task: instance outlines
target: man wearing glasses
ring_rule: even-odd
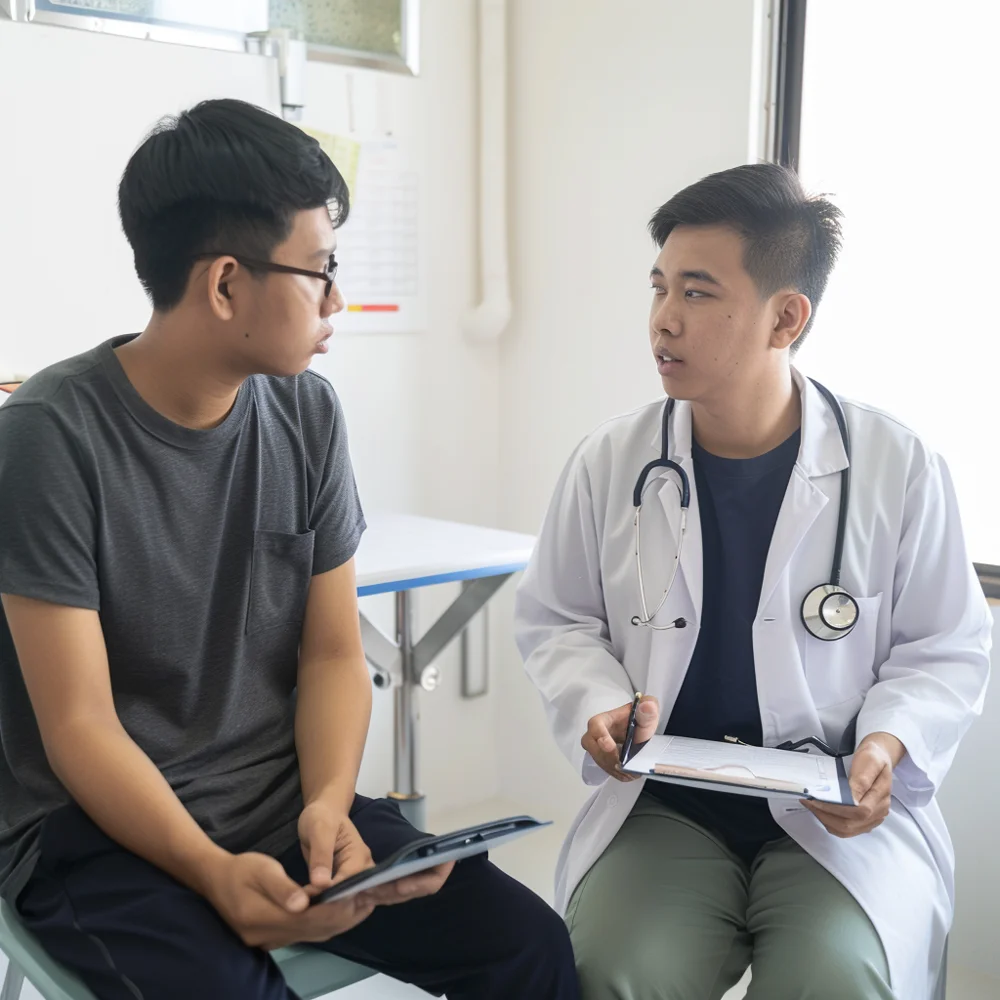
[[[554,910],[481,858],[441,868],[338,903],[310,906],[310,897],[420,836],[391,804],[354,795],[371,707],[370,683],[360,640],[353,557],[365,525],[350,464],[343,414],[330,383],[306,367],[327,345],[343,301],[336,284],[335,230],[348,214],[348,193],[341,176],[313,139],[272,115],[237,101],[211,101],[160,125],[134,154],[119,185],[119,213],[154,314],[139,336],[121,336],[33,376],[0,410],[0,888],[51,955],[78,973],[99,998],[289,1000],[291,995],[266,949],[308,941],[450,998],[573,1000],[579,995],[568,936]]]

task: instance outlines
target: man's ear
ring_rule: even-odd
[[[207,272],[206,281],[206,291],[210,308],[217,317],[222,320],[231,320],[234,316],[235,312],[232,300],[233,292],[231,285],[236,275],[238,264],[232,257],[220,257],[213,261]]]
[[[793,292],[784,292],[776,294],[774,302],[775,306],[774,321],[771,337],[771,346],[778,350],[789,348],[799,339],[812,314],[811,302],[805,294]]]

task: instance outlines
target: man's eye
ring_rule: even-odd
[[[707,295],[708,294],[698,290],[690,289],[685,291],[685,297],[688,298],[697,298],[697,299],[710,297]]]
[[[662,286],[652,285],[651,284],[651,288],[656,295],[663,295],[667,292]]]

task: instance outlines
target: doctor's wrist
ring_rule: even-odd
[[[867,746],[877,747],[885,753],[891,762],[891,766],[895,769],[906,754],[906,747],[898,738],[887,732],[875,732],[863,738],[857,749],[858,753]]]

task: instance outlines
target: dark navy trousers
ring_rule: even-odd
[[[77,806],[69,806],[50,816],[43,827],[39,864],[16,903],[21,916],[50,955],[77,973],[102,1000],[294,1000],[275,964],[265,952],[245,946],[205,899],[107,837]],[[562,920],[544,901],[481,856],[459,863],[438,894],[391,907],[380,907],[363,923],[320,947],[452,1000],[577,1000],[580,995],[570,941]],[[421,835],[390,801],[356,797],[350,816],[377,861]],[[278,858],[291,877],[304,885],[309,875],[297,842]]]

